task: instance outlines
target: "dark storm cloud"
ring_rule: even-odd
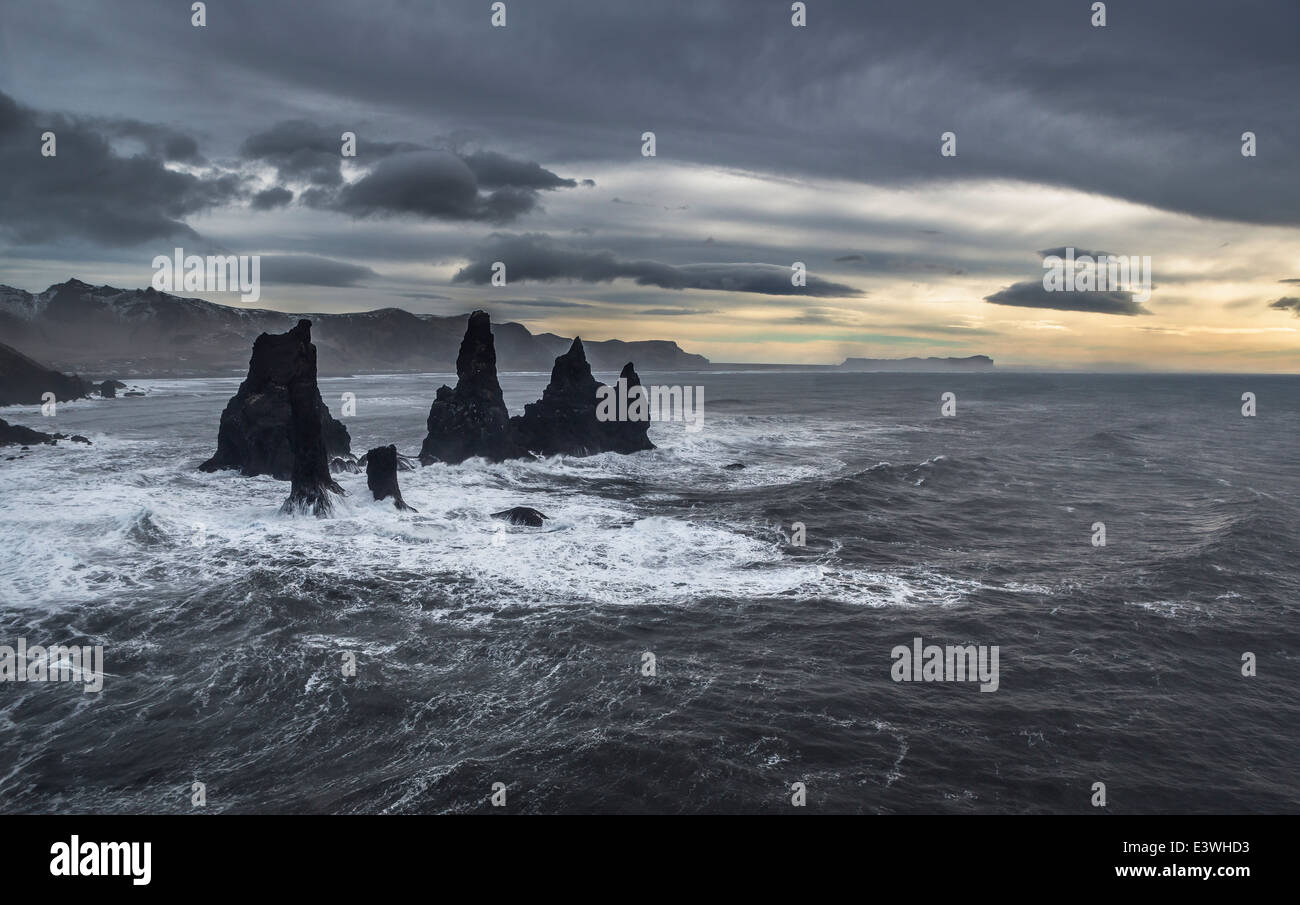
[[[250,204],[255,210],[269,210],[286,205],[294,198],[293,192],[280,187],[273,187],[253,194]]]
[[[496,152],[480,151],[463,156],[462,159],[476,178],[480,186],[489,189],[510,187],[523,189],[544,190],[566,187],[571,188],[578,184],[575,180],[562,178],[534,162],[518,161]],[[590,179],[583,182],[595,185]]]
[[[338,211],[356,217],[407,215],[425,218],[506,223],[536,208],[540,192],[578,186],[576,180],[561,177],[533,161],[519,160],[494,151],[480,150],[464,154],[446,150],[432,150],[410,142],[383,142],[357,135],[355,158],[341,156],[343,127],[325,126],[304,120],[288,120],[247,138],[240,149],[246,158],[273,166],[280,181],[310,183],[300,198],[307,206]],[[360,180],[344,186],[343,160],[369,169]]]
[[[143,145],[147,154],[162,160],[198,165],[207,163],[199,152],[197,141],[190,135],[169,127],[135,120],[105,121],[92,120],[87,124],[99,128],[107,135],[135,140]]]
[[[826,296],[855,296],[860,294],[857,289],[808,275],[806,287],[792,286],[791,267],[758,263],[708,263],[672,265],[656,261],[620,259],[610,250],[586,250],[560,244],[542,234],[496,235],[494,242],[474,261],[456,273],[452,281],[479,284],[490,284],[494,261],[505,263],[507,281],[538,281],[571,280],[586,282],[608,282],[622,278],[634,280],[637,284],[675,290],[693,289],[778,295]]]
[[[509,28],[492,28],[480,4],[463,3],[424,7],[317,0],[308,12],[291,0],[228,0],[204,29],[191,29],[185,17],[158,16],[153,0],[121,0],[64,10],[56,4],[11,5],[5,16],[11,69],[38,73],[75,54],[80,72],[66,78],[66,99],[122,103],[115,83],[130,76],[145,84],[164,67],[168,84],[140,103],[169,98],[168,122],[219,83],[239,84],[224,112],[231,124],[246,117],[249,93],[317,122],[340,106],[437,121],[442,131],[487,132],[538,159],[637,161],[642,131],[655,130],[661,159],[897,185],[974,178],[1014,178],[1128,199],[1174,211],[1261,223],[1300,223],[1300,127],[1294,114],[1300,6],[1294,3],[1157,0],[1111,8],[1109,26],[1092,29],[1090,4],[1005,0],[992,4],[948,0],[880,5],[851,0],[820,0],[808,9],[808,28],[791,28],[789,5],[728,0],[663,5],[586,2],[511,5]],[[950,129],[958,135],[958,157],[939,157],[939,134]],[[1256,132],[1259,156],[1242,158],[1240,135]]]
[[[242,197],[243,178],[230,172],[199,176],[167,169],[163,161],[196,156],[181,134],[160,128],[154,132],[133,121],[90,120],[32,110],[0,92],[0,204],[0,234],[20,245],[59,239],[88,239],[109,246],[129,246],[156,239],[197,236],[183,219]],[[121,156],[112,149],[111,136],[137,138],[158,153]],[[56,157],[41,156],[43,132],[56,133]]]
[[[1133,299],[1133,293],[1124,291],[1047,291],[1040,280],[1031,280],[1016,283],[992,295],[985,297],[984,301],[995,304],[1020,307],[1131,316],[1152,313]]]
[[[336,186],[342,184],[342,135],[348,130],[299,119],[283,121],[246,139],[241,148],[243,155],[250,160],[262,161],[275,167],[280,181],[305,181],[322,186]],[[372,141],[358,135],[356,145],[357,156],[349,159],[361,163],[404,151],[418,150],[419,146],[412,143]]]
[[[289,284],[331,287],[349,287],[378,276],[371,268],[316,256],[298,255],[261,255],[261,279],[268,284]]]
[[[1270,308],[1289,311],[1295,316],[1300,317],[1300,298],[1292,297],[1284,297],[1276,300],[1269,304]]]
[[[487,193],[482,193],[474,172],[462,158],[445,151],[419,151],[400,154],[383,160],[362,179],[343,188],[329,207],[356,216],[411,215],[428,218],[506,223],[535,208],[538,203],[538,194],[535,188],[505,185]]]

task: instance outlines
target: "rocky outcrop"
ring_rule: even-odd
[[[510,509],[492,513],[492,517],[506,521],[513,525],[519,526],[542,527],[545,520],[549,517],[535,509],[528,507],[514,507]]]
[[[247,375],[221,415],[217,452],[199,467],[206,472],[235,468],[246,476],[267,474],[282,480],[294,480],[296,493],[299,482],[303,482],[303,493],[313,496],[307,487],[323,475],[330,486],[337,487],[329,477],[329,456],[350,456],[350,437],[345,427],[330,415],[317,386],[316,349],[311,340],[311,322],[302,318],[294,328],[283,334],[261,334],[255,341]]]
[[[643,419],[614,420],[603,423],[607,438],[605,450],[624,454],[655,449],[654,444],[649,439],[648,399],[641,407],[641,411],[647,413]],[[632,397],[636,395],[632,390],[643,387],[631,361],[622,370],[614,388],[628,401],[624,407],[630,411],[632,406]],[[614,398],[617,411],[617,394]]]
[[[67,440],[82,443],[89,445],[91,441],[80,435],[69,436],[61,433],[49,434],[22,426],[8,423],[5,419],[0,419],[0,446],[15,445],[27,446],[41,444],[54,445],[60,440]]]
[[[0,343],[0,405],[24,405],[41,404],[45,402],[44,394],[53,393],[56,400],[60,402],[83,398],[91,394],[92,385],[75,375],[69,376],[40,364],[7,345]]]
[[[608,451],[627,453],[655,448],[646,437],[649,421],[600,420],[597,415],[599,383],[593,378],[580,338],[575,338],[568,352],[556,359],[549,382],[541,399],[526,406],[524,414],[511,419],[511,426],[519,446],[531,453],[542,456],[561,455],[586,456]],[[630,362],[623,369],[622,378],[629,381],[628,387],[641,384]]]
[[[568,351],[554,360],[550,381],[541,399],[526,406],[524,415],[509,418],[496,372],[496,356],[489,316],[478,310],[470,318],[457,362],[457,387],[440,386],[427,421],[428,430],[419,459],[425,465],[438,461],[454,464],[478,455],[491,461],[553,455],[585,456],[608,451],[628,453],[655,448],[647,436],[650,421],[602,420],[598,415],[598,392],[602,386],[593,378],[581,338],[575,338]],[[627,363],[620,375],[622,398],[641,383],[631,363]],[[605,408],[626,412],[627,405]]]
[[[444,385],[439,388],[427,419],[427,434],[420,452],[421,463],[428,464],[437,461],[455,464],[472,457],[482,457],[494,462],[522,455],[511,435],[509,417],[497,375],[494,339],[487,313],[476,311],[471,314],[456,362],[457,383],[454,389]]]
[[[398,456],[395,444],[371,449],[365,455],[367,484],[375,500],[393,499],[395,507],[402,511],[415,511],[404,502],[397,480]]]
[[[116,398],[116,392],[120,389],[126,389],[127,385],[117,380],[110,379],[102,382],[98,387],[101,398]]]
[[[330,460],[329,467],[332,474],[345,473],[359,473],[364,470],[364,462],[350,455],[344,456],[333,456]]]
[[[332,494],[342,495],[345,491],[331,478],[326,420],[332,420],[321,398],[317,382],[316,350],[310,339],[310,321],[302,319],[294,329],[279,337],[261,336],[255,344],[254,361],[258,354],[257,345],[266,340],[291,340],[274,343],[271,372],[283,376],[289,411],[288,444],[291,461],[291,492],[281,509],[286,515],[309,512],[319,517],[329,515],[332,509]],[[347,431],[338,425],[345,438]]]

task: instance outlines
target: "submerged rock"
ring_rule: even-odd
[[[19,425],[7,423],[4,419],[0,419],[0,446],[13,445],[21,445],[25,451],[32,444],[56,445],[59,440],[65,440],[91,445],[91,441],[80,435],[69,436],[61,433],[49,434]]]
[[[392,497],[396,509],[404,511],[416,511],[404,502],[397,480],[398,454],[394,444],[369,450],[364,458],[366,462],[367,485],[372,492],[375,500],[381,500]]]
[[[364,455],[360,461],[349,454],[345,456],[335,456],[330,459],[329,467],[332,474],[345,473],[360,473],[364,468]]]
[[[731,463],[722,467],[726,470],[742,470],[746,468],[746,465],[743,463]]]
[[[438,389],[427,420],[427,434],[420,452],[420,462],[427,464],[438,461],[455,464],[477,456],[496,462],[521,455],[510,434],[510,421],[497,375],[495,346],[488,313],[477,310],[470,315],[457,360],[457,383],[454,389],[444,385]]]
[[[266,474],[282,480],[296,480],[295,475],[313,475],[318,468],[329,475],[328,456],[350,456],[350,438],[346,428],[331,415],[320,395],[316,379],[316,350],[310,335],[311,321],[303,319],[285,334],[261,334],[254,343],[247,376],[222,412],[216,453],[199,467],[206,472],[237,468],[245,476]],[[298,464],[294,442],[310,460]],[[318,463],[315,459],[318,450],[322,458]]]
[[[514,507],[510,509],[492,513],[492,517],[506,521],[513,525],[535,527],[542,527],[544,521],[549,517],[535,509],[528,507]]]
[[[98,386],[98,390],[102,398],[116,398],[117,389],[126,389],[127,385],[117,380],[110,379],[104,381]]]

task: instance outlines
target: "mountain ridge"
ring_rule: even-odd
[[[121,289],[105,285],[96,287],[74,278],[35,293],[0,284],[0,336],[24,353],[61,371],[119,376],[235,376],[247,370],[250,344],[262,333],[285,333],[303,317],[313,321],[322,375],[333,376],[362,373],[452,371],[469,315],[421,315],[396,306],[340,314],[287,312],[230,306],[148,289]],[[623,341],[618,339],[585,343],[594,369],[616,371],[631,358],[654,370],[693,370],[709,368],[708,358],[685,352],[672,340]],[[493,324],[504,371],[549,371],[556,357],[564,353],[573,340],[550,333],[534,334],[517,321]]]

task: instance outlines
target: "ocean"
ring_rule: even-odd
[[[737,371],[641,375],[644,382],[704,387],[703,429],[654,423],[655,452],[495,464],[432,465],[397,476],[413,514],[370,500],[363,473],[336,476],[347,492],[330,520],[280,515],[288,483],[196,469],[215,448],[219,416],[238,379],[147,380],[145,397],[63,403],[53,419],[28,406],[0,409],[7,421],[88,436],[94,445],[0,451],[0,643],[104,645],[104,687],[98,694],[68,683],[0,683],[0,802],[7,813],[193,813],[196,781],[209,811],[238,813],[489,812],[502,783],[505,811],[520,813],[1300,813],[1300,462],[1300,377]],[[453,374],[322,379],[322,395],[337,416],[341,393],[354,392],[353,452],[388,443],[415,455],[435,389]],[[895,681],[893,650],[923,644],[997,646],[999,683]],[[547,374],[502,375],[511,413],[539,396]],[[501,525],[489,513],[522,504],[551,516],[542,529]],[[1244,392],[1256,394],[1257,415],[1242,416]],[[956,416],[941,415],[942,394],[955,394]]]

